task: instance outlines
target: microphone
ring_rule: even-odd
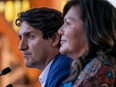
[[[0,72],[0,76],[5,75],[11,71],[12,70],[8,67],[7,67]]]
[[[13,85],[11,84],[9,84],[5,87],[13,87]]]

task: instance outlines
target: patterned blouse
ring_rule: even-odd
[[[116,87],[116,68],[112,67],[111,64],[107,63],[109,62],[104,61],[99,58],[94,58],[91,62],[87,64],[87,65],[83,70],[77,79],[74,83],[71,82],[64,84],[64,87]]]

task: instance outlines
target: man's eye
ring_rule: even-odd
[[[21,40],[21,36],[17,36],[19,37],[19,40]]]
[[[30,39],[34,39],[36,37],[32,36],[29,36]]]

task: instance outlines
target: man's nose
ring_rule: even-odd
[[[26,40],[21,40],[19,44],[19,50],[27,50],[28,49],[28,45]]]

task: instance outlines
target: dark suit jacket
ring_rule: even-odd
[[[66,79],[70,72],[70,67],[72,60],[72,59],[66,56],[60,54],[60,53],[58,54],[57,54],[52,64],[51,65],[47,78],[46,82],[44,87],[63,87],[63,86],[62,82]]]

